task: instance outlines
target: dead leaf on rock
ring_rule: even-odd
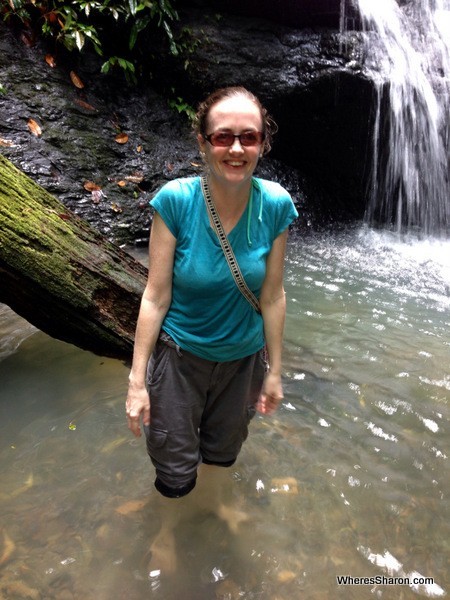
[[[75,103],[81,107],[87,110],[91,111],[95,111],[97,110],[95,107],[88,103],[78,98],[76,100],[75,98]]]
[[[42,130],[40,126],[34,119],[30,118],[27,123],[29,129],[31,133],[37,137],[38,137],[42,134]]]
[[[120,133],[115,137],[115,141],[120,144],[125,144],[128,142],[129,136],[125,133]]]
[[[118,204],[114,203],[111,204],[111,209],[116,213],[122,213],[122,209]]]
[[[7,147],[14,147],[14,143],[10,140],[4,138],[0,138],[0,146]]]
[[[143,181],[144,177],[142,174],[136,173],[132,175],[130,175],[125,177],[125,180],[129,182],[138,184],[139,183]]]
[[[127,184],[127,182],[123,180],[121,180],[117,182],[118,186],[123,187],[125,187]]]
[[[138,153],[141,153],[143,149],[143,146],[142,145],[138,145],[136,149]]]
[[[49,54],[46,54],[45,59],[46,63],[52,68],[55,68],[56,66],[56,61],[53,55]]]
[[[103,189],[99,185],[91,181],[86,181],[83,185],[84,189],[88,191],[97,191]]]
[[[72,82],[74,86],[80,89],[84,88],[85,87],[84,84],[78,75],[73,71],[70,72],[70,77]]]

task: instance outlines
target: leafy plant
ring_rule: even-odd
[[[177,112],[185,114],[191,122],[195,119],[196,112],[194,108],[180,96],[176,96],[178,97],[167,100],[170,108],[175,109]],[[176,92],[172,87],[172,93]]]
[[[109,72],[111,68],[120,67],[128,78],[134,78],[136,67],[133,51],[141,33],[155,26],[164,32],[172,55],[179,56],[181,47],[177,42],[170,24],[179,17],[170,0],[2,0],[4,19],[17,19],[27,26],[37,24],[44,35],[49,36],[70,51],[82,51],[86,43],[90,43],[99,55],[103,56],[108,45],[108,32],[115,28],[120,29],[121,38],[127,41],[126,48],[120,50],[128,56],[113,55],[106,58],[101,69],[103,73]]]

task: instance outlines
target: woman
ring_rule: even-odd
[[[144,292],[138,320],[126,408],[128,427],[139,437],[141,419],[146,434],[148,451],[156,470],[155,486],[164,497],[172,498],[185,496],[195,488],[199,465],[211,473],[222,471],[233,464],[247,435],[249,421],[257,408],[262,414],[271,414],[283,398],[281,379],[281,355],[285,308],[283,269],[288,227],[297,214],[289,194],[277,184],[252,177],[259,158],[269,150],[273,123],[256,97],[243,87],[219,89],[200,104],[196,122],[197,139],[206,168],[204,191],[200,177],[180,179],[166,184],[151,201],[155,214],[151,229],[148,283]],[[246,283],[259,300],[259,309],[252,306],[237,287],[207,209],[204,196],[209,193]],[[270,367],[264,360],[264,345],[270,358]]]

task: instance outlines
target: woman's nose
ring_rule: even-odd
[[[235,137],[234,140],[233,144],[231,145],[230,150],[232,150],[234,152],[238,151],[239,152],[244,151],[240,141],[238,137]]]

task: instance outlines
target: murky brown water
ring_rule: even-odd
[[[287,269],[288,315],[285,340],[285,403],[273,418],[257,417],[230,479],[235,505],[251,516],[235,536],[212,514],[200,514],[182,523],[176,531],[179,567],[171,578],[149,572],[149,547],[159,528],[160,517],[152,471],[142,440],[135,440],[127,430],[124,417],[124,400],[128,370],[121,362],[98,357],[35,331],[4,307],[0,307],[0,598],[60,600],[180,600],[315,600],[379,598],[397,600],[421,597],[441,597],[450,590],[450,482],[448,460],[450,452],[450,245],[436,242],[399,243],[385,236],[358,232],[310,239],[291,244]],[[363,586],[337,585],[338,575],[357,577],[411,578],[411,584],[383,585],[374,580]],[[413,578],[433,578],[435,583],[412,584]]]

